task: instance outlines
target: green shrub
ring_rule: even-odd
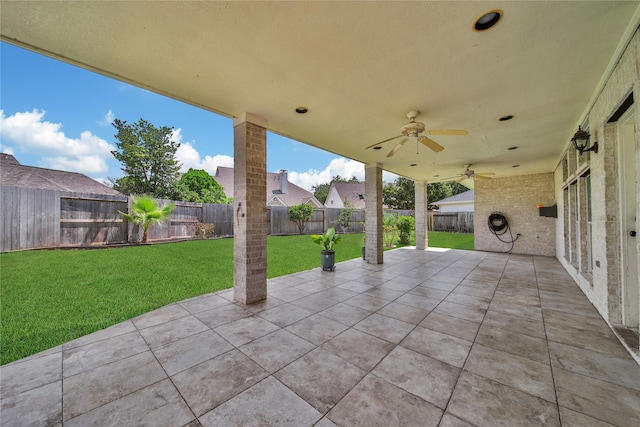
[[[398,230],[397,225],[398,215],[395,213],[389,213],[384,215],[383,220],[383,243],[385,247],[392,247],[396,239]]]
[[[397,221],[396,225],[398,230],[399,238],[399,243],[407,246],[410,242],[411,234],[415,227],[415,221],[413,217],[409,216],[400,216]]]
[[[344,203],[344,207],[340,209],[336,224],[340,226],[343,233],[345,233],[349,226],[350,222],[353,212],[354,207],[352,203],[345,199]]]

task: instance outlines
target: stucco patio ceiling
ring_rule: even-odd
[[[381,163],[386,170],[415,179],[434,181],[461,173],[463,164],[472,164],[476,172],[494,172],[497,177],[552,171],[583,116],[640,20],[639,1],[380,2],[63,2],[1,1],[1,37],[7,41],[227,116],[249,112],[266,117],[271,131],[364,163]],[[446,149],[439,153],[409,143],[392,158],[385,157],[393,142],[376,151],[365,147],[398,134],[409,110],[419,110],[427,129],[465,129],[469,136],[431,136]],[[471,30],[475,19],[494,8],[504,11],[504,18],[493,28],[482,33]],[[295,109],[301,106],[308,108],[308,114],[296,114]],[[510,121],[497,120],[506,115],[516,116]]]

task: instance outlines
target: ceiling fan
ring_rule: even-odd
[[[475,173],[475,171],[470,169],[471,165],[471,164],[464,165],[465,169],[466,170],[454,177],[448,179],[454,179],[459,183],[466,179],[471,179],[490,180],[489,175],[496,175],[493,173]]]
[[[424,123],[414,121],[419,114],[419,111],[410,111],[406,114],[410,122],[401,127],[401,134],[369,146],[365,149],[373,148],[390,141],[403,137],[397,145],[388,153],[386,157],[391,157],[396,154],[409,139],[414,139],[435,152],[440,152],[445,148],[443,147],[428,137],[420,134],[425,131]],[[451,135],[464,136],[469,133],[465,130],[430,130],[427,132],[431,135]]]

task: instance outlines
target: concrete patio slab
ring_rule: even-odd
[[[268,280],[269,299],[247,307],[234,301],[230,289],[178,302],[19,361],[0,367],[0,423],[9,426],[62,426],[106,425],[191,427],[272,425],[293,426],[521,426],[640,426],[640,366],[554,258],[451,250],[420,251],[405,248],[385,253],[385,265],[369,265],[358,259],[340,263],[334,273],[316,269]]]

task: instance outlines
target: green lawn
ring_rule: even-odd
[[[0,322],[1,350],[0,364],[5,364],[134,317],[176,301],[231,287],[233,283],[233,239],[202,240],[165,244],[104,249],[54,250],[26,251],[0,254]],[[319,246],[311,243],[309,235],[301,236],[268,236],[268,273],[269,278],[320,267]],[[473,249],[473,235],[429,232],[429,246]],[[348,234],[336,248],[336,263],[361,256],[362,234]]]

